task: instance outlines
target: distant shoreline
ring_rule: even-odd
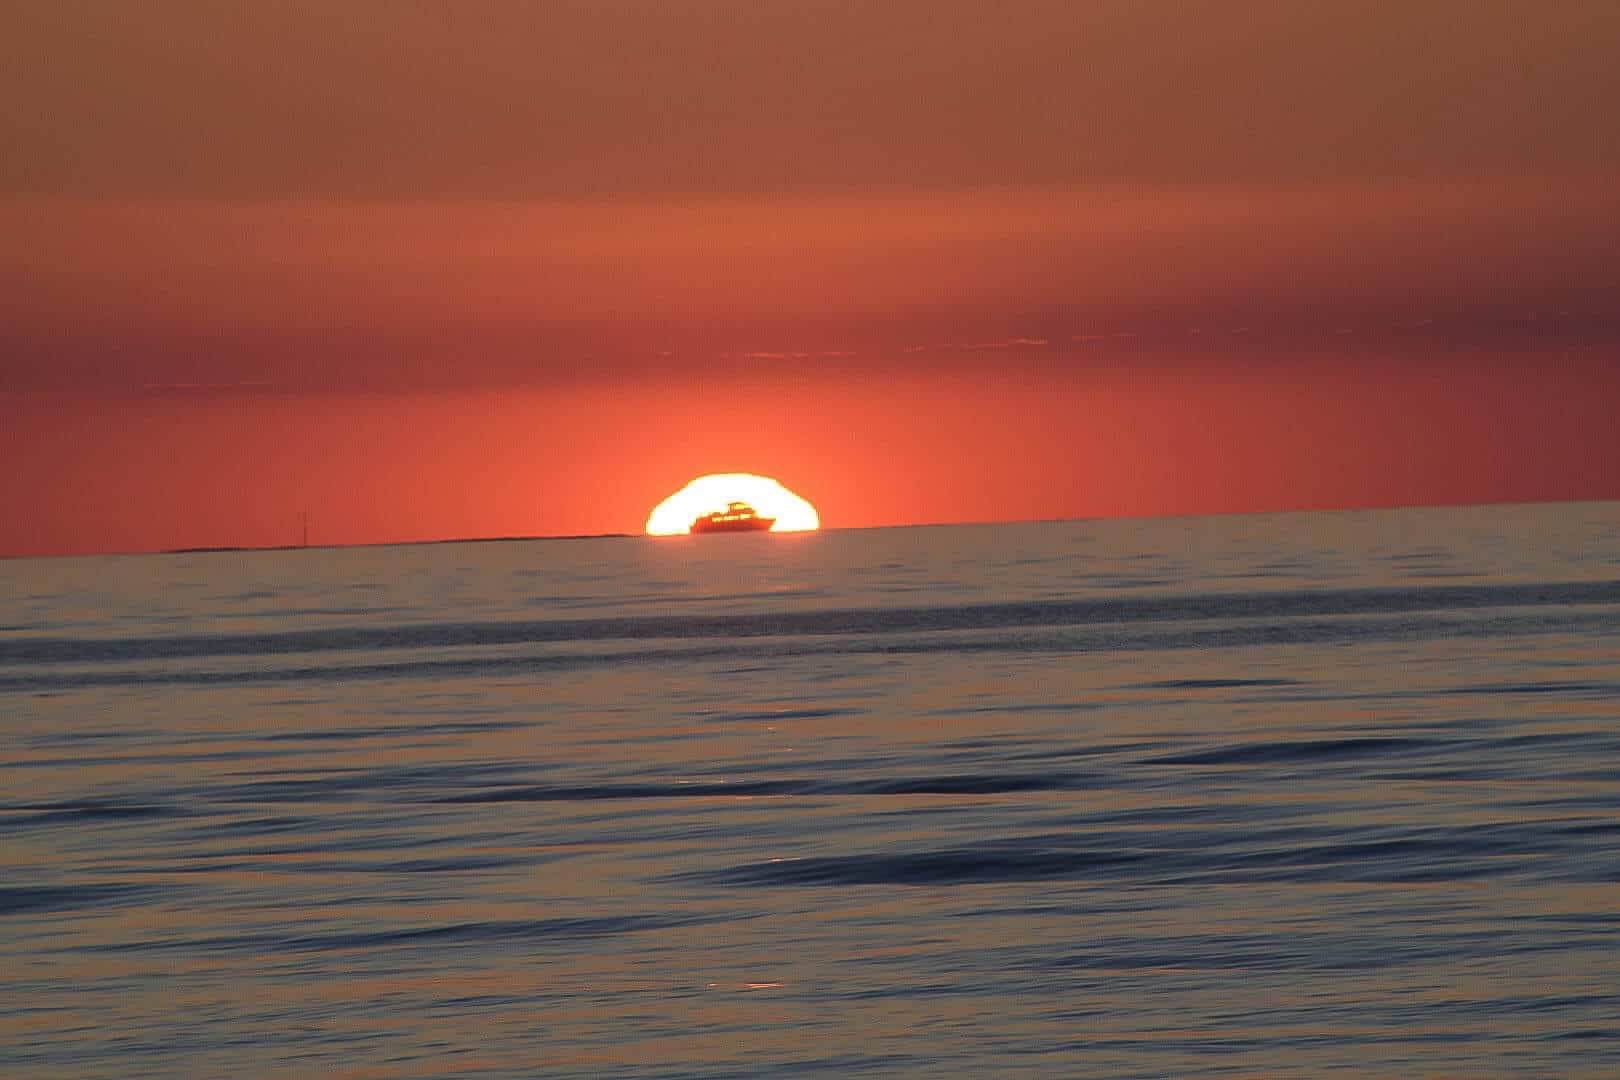
[[[586,540],[618,538],[632,538],[637,534],[619,533],[454,538],[390,541],[371,543],[312,545],[236,545],[202,546],[163,549],[149,554],[177,555],[184,554],[244,553],[309,550],[334,550],[356,548],[461,544]],[[126,554],[143,554],[135,552]]]
[[[1028,519],[1013,521],[986,520],[822,527],[819,531],[853,531],[1089,522],[1143,521],[1306,514],[1341,514],[1455,510],[1564,505],[1570,506],[1620,502],[1614,495],[1585,498],[1520,499],[1495,502],[1447,502],[1362,506],[1358,507],[1315,506],[1235,510],[1201,514],[1171,513],[1122,516],[1089,516]],[[164,549],[36,554],[0,554],[0,561],[232,553],[246,553],[435,545],[647,538],[643,533],[606,532],[593,534],[531,535],[366,542],[338,544],[227,545],[203,545]]]

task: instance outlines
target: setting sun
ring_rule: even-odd
[[[673,535],[690,533],[696,520],[709,515],[723,515],[736,504],[751,510],[761,519],[774,519],[768,530],[772,532],[808,531],[820,528],[819,515],[811,504],[772,478],[743,473],[705,475],[694,480],[658,504],[647,519],[646,532],[650,535]]]

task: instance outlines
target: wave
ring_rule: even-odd
[[[525,920],[489,920],[399,927],[369,931],[310,933],[277,932],[161,939],[102,946],[85,946],[84,951],[150,952],[207,950],[224,952],[243,951],[277,953],[347,951],[395,947],[561,941],[629,934],[643,931],[680,928],[716,920],[704,917],[653,915],[632,915],[607,917],[567,917]]]
[[[23,914],[47,913],[126,903],[156,895],[162,890],[139,885],[111,883],[78,883],[70,885],[48,886],[0,886],[0,916]]]
[[[475,803],[585,801],[636,799],[723,798],[787,796],[881,795],[984,795],[1079,788],[1096,779],[1096,774],[1066,773],[1016,774],[996,773],[858,779],[809,779],[729,782],[605,783],[570,785],[531,785],[461,793],[440,800],[446,803]]]
[[[984,636],[943,633],[905,635],[892,631],[864,636],[784,637],[777,640],[734,640],[689,646],[530,654],[502,653],[359,663],[302,664],[231,669],[191,669],[168,665],[131,669],[29,670],[0,676],[0,692],[30,692],[141,685],[238,685],[365,680],[477,678],[538,675],[632,665],[721,661],[762,664],[818,656],[948,654],[980,655],[1235,648],[1258,646],[1420,641],[1553,634],[1601,635],[1620,632],[1620,610],[1589,610],[1440,618],[1407,615],[1329,619],[1292,618],[1261,622],[1213,622],[1205,625],[1055,624]],[[1287,683],[1245,679],[1226,688],[1286,689]],[[1222,688],[1220,680],[1203,680],[1202,689]],[[1594,694],[1609,693],[1611,684],[1603,684]],[[1509,684],[1501,693],[1532,684]]]
[[[773,859],[683,875],[713,884],[760,887],[923,886],[1051,880],[1101,881],[1152,886],[1273,882],[1316,883],[1421,883],[1512,878],[1597,883],[1620,881],[1620,852],[1601,849],[1590,828],[1540,821],[1534,825],[1468,826],[1415,830],[1383,835],[1365,829],[1355,838],[1332,837],[1311,842],[1296,829],[1215,831],[1188,829],[1177,835],[1157,832],[1150,847],[1138,835],[1119,833],[1135,843],[1109,843],[1109,833],[1082,839],[1060,836],[1014,837],[982,843],[921,850],[876,851],[857,854]]]
[[[1346,737],[1272,741],[1226,746],[1156,758],[1157,763],[1175,765],[1245,765],[1331,761],[1370,756],[1384,757],[1414,751],[1454,745],[1444,740],[1403,737]]]
[[[201,634],[115,638],[12,637],[0,639],[0,665],[122,662],[216,657],[634,640],[838,636],[881,636],[941,632],[1165,622],[1389,615],[1476,609],[1620,604],[1620,580],[1506,585],[1467,585],[1115,597],[931,607],[868,608],[719,615],[660,615],[632,618],[576,619],[368,626],[247,634]]]

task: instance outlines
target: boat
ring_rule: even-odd
[[[694,534],[706,533],[746,532],[767,531],[775,524],[776,518],[759,516],[754,508],[745,503],[733,501],[725,510],[711,512],[700,516],[691,523],[690,532]]]

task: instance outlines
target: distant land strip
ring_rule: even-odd
[[[494,537],[452,538],[392,541],[376,543],[365,542],[353,544],[311,544],[198,546],[164,549],[156,553],[169,555],[188,554],[262,552],[328,549],[342,549],[354,547],[381,547],[484,543],[504,543],[561,540],[583,540],[617,538],[631,538],[639,534],[610,532],[608,533]]]

